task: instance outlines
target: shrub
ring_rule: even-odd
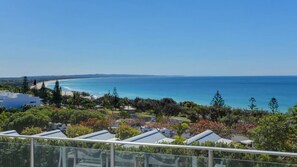
[[[127,125],[123,124],[121,124],[116,130],[116,137],[121,139],[122,140],[135,136],[141,133],[140,132],[140,131]]]
[[[91,133],[94,131],[91,128],[80,125],[70,125],[72,126],[68,126],[66,132],[67,137],[73,138],[76,137]]]
[[[37,134],[42,133],[42,129],[38,127],[28,127],[24,129],[21,133],[23,135],[33,135]]]

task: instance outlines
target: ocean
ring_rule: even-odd
[[[178,102],[183,101],[192,101],[204,105],[209,105],[216,91],[219,90],[227,105],[236,108],[248,108],[250,97],[255,97],[257,108],[262,109],[269,110],[268,104],[271,98],[274,97],[278,100],[280,112],[286,112],[291,107],[297,104],[297,77],[293,76],[269,77],[271,76],[261,77],[190,77],[156,76],[134,76],[124,77],[116,76],[114,77],[88,78],[80,79],[61,80],[60,83],[64,90],[79,91],[84,91],[97,96],[101,96],[109,91],[112,93],[114,87],[116,87],[120,97],[136,98],[137,97],[159,99],[166,97],[172,98]],[[50,83],[47,85],[50,89],[54,87],[54,83]]]

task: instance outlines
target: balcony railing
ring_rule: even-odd
[[[215,147],[193,146],[165,144],[154,144],[118,141],[78,139],[68,138],[56,138],[48,137],[26,136],[0,135],[1,139],[0,144],[0,152],[1,156],[0,163],[0,167],[102,167],[127,167],[131,166],[140,167],[213,167],[254,167],[252,166],[266,167],[270,166],[277,167],[297,167],[297,153],[267,151],[243,149],[223,148]]]

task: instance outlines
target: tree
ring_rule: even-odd
[[[7,130],[13,129],[20,133],[21,132],[27,127],[38,127],[42,129],[45,129],[50,121],[50,118],[46,115],[40,112],[31,112],[32,110],[32,109],[25,112],[17,113],[16,113],[9,117],[4,125],[4,129]]]
[[[88,127],[94,130],[95,131],[106,130],[110,128],[110,124],[108,119],[103,119],[91,118],[85,121],[81,121],[80,124],[86,127]]]
[[[256,107],[256,103],[255,105],[256,99],[253,97],[251,97],[249,101],[250,103],[250,104],[249,106],[250,110],[254,110]]]
[[[260,119],[259,122],[258,127],[254,129],[251,133],[251,136],[254,140],[256,148],[259,149],[275,151],[292,151],[291,148],[293,148],[294,143],[290,141],[292,129],[293,128],[291,125],[288,121],[287,116],[279,113],[271,115],[267,116],[266,116]]]
[[[277,99],[274,97],[270,100],[269,105],[269,107],[271,110],[273,114],[277,112],[279,107]]]
[[[37,96],[38,95],[37,86],[37,82],[38,81],[34,80],[33,85],[33,92],[34,96]]]
[[[62,97],[61,91],[61,87],[59,85],[59,81],[56,81],[55,86],[53,92],[52,102],[57,106],[55,107],[61,107]]]
[[[78,108],[80,104],[80,93],[78,92],[74,92],[72,98],[72,105],[74,108]]]
[[[103,97],[101,97],[101,103],[103,107],[110,109],[112,109],[112,97],[110,93],[109,91],[106,95],[105,93]]]
[[[48,98],[49,98],[47,90],[46,86],[45,88],[45,83],[43,82],[41,87],[39,91],[39,96],[42,100],[42,101],[44,104],[48,102]]]
[[[122,140],[135,136],[140,134],[140,131],[127,125],[123,124],[121,124],[116,130],[116,137]]]
[[[220,107],[224,107],[225,105],[225,103],[219,91],[217,91],[212,100],[211,103],[212,106],[220,108]]]
[[[27,76],[24,76],[23,79],[22,92],[23,93],[27,93],[29,90],[29,85]]]
[[[115,109],[116,107],[117,109],[118,105],[120,99],[118,94],[117,91],[116,87],[114,87],[112,97],[113,97],[112,104]]]
[[[160,100],[162,114],[169,117],[170,116],[177,116],[181,110],[180,104],[179,106],[176,102],[177,101],[175,101],[171,98],[164,98]]]
[[[175,131],[178,136],[182,136],[182,134],[183,134],[189,129],[189,125],[186,123],[177,123],[179,124],[175,124],[170,127]]]

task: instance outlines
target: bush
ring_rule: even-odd
[[[140,134],[140,131],[127,125],[123,124],[121,124],[116,130],[116,137],[121,139],[122,140],[135,136]]]
[[[82,121],[80,124],[86,127],[88,127],[94,130],[94,131],[105,130],[109,128],[110,127],[110,123],[109,120],[105,119],[100,120],[96,118],[91,118],[85,121]]]
[[[42,133],[42,129],[38,127],[28,127],[24,129],[21,133],[23,135],[33,135],[37,134]]]
[[[91,133],[94,131],[91,128],[80,125],[71,125],[73,126],[68,126],[66,132],[67,137],[73,138],[87,134]]]

